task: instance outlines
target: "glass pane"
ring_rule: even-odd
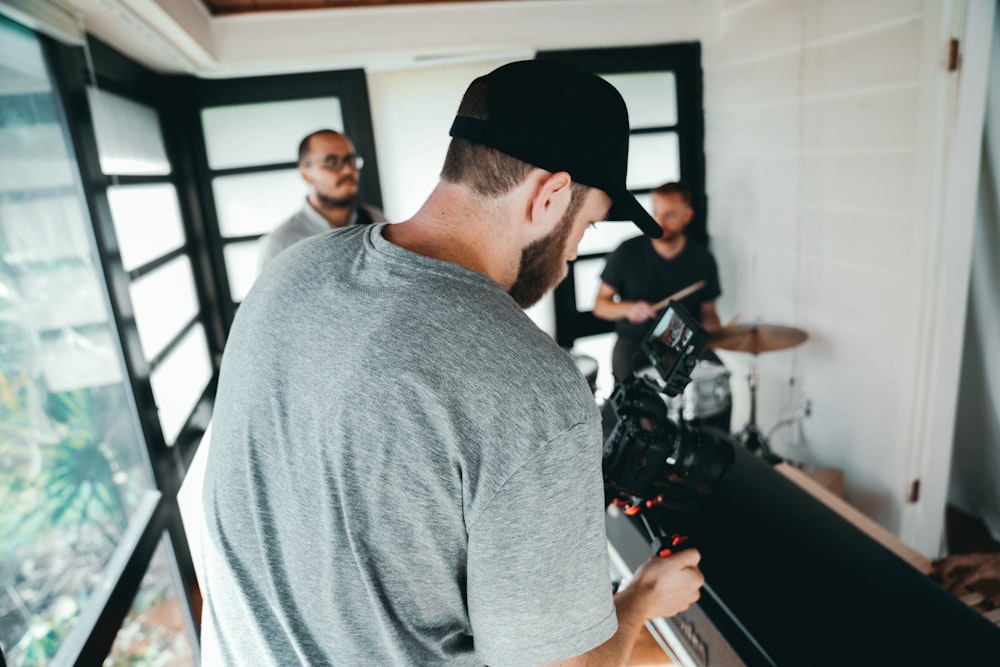
[[[26,262],[52,262],[63,259],[89,260],[92,250],[86,225],[75,194],[34,194],[27,199],[0,199],[0,220],[3,224],[6,246],[1,249],[5,261],[16,264]],[[5,159],[0,163],[6,164],[9,157],[5,152]],[[5,183],[9,188],[14,189],[9,181]]]
[[[151,373],[150,381],[165,440],[168,445],[173,445],[177,437],[201,396],[211,377],[212,371],[206,336],[202,324],[196,324],[191,330]]]
[[[224,246],[224,256],[231,295],[234,302],[241,302],[247,295],[257,275],[258,248],[256,240],[251,242],[231,243]]]
[[[61,392],[84,390],[90,387],[120,384],[124,378],[117,350],[117,340],[107,327],[79,331],[68,327],[54,333],[48,332],[41,340],[41,366],[44,371],[46,384],[50,391]]]
[[[2,95],[4,114],[11,116],[23,114],[47,121],[36,125],[29,138],[17,135],[17,125],[8,121],[0,122],[0,183],[0,188],[5,192],[18,192],[23,198],[38,194],[48,197],[61,188],[67,190],[66,194],[76,195],[72,188],[76,178],[72,164],[61,158],[65,153],[63,132],[56,120],[56,110],[47,95],[37,96],[28,93],[21,95]],[[10,70],[1,70],[0,77],[10,76]]]
[[[606,264],[605,259],[579,260],[573,263],[576,307],[579,312],[588,312],[593,310],[600,282],[600,275]]]
[[[141,518],[146,521],[152,479],[132,397],[125,381],[119,341],[108,314],[106,290],[96,258],[84,202],[75,195],[80,191],[37,39],[33,34],[0,18],[0,150],[3,177],[0,181],[0,555],[0,644],[10,665],[51,665],[66,636],[75,628],[95,588],[104,583],[105,571],[131,519],[143,508]]]
[[[151,360],[197,315],[199,308],[193,275],[189,258],[183,255],[130,284],[130,294],[137,328],[145,359]]]
[[[611,74],[601,75],[618,89],[625,101],[628,109],[631,128],[641,128],[671,126],[677,124],[676,82],[674,73],[665,71]]]
[[[157,175],[170,174],[171,168],[166,153],[158,116],[154,109],[115,94],[88,86],[87,94],[93,119],[101,169],[104,174],[139,175]]]
[[[298,160],[298,145],[305,136],[316,130],[327,129],[343,131],[343,122],[340,101],[335,97],[320,98],[226,106],[209,108],[202,110],[202,119],[209,164],[212,169],[219,169],[252,165],[290,163]]]
[[[220,177],[213,180],[213,190],[218,214],[220,230],[223,237],[232,237],[265,234],[286,220],[303,206],[308,189],[297,169]]]
[[[149,185],[115,186],[108,188],[108,198],[122,261],[123,268],[128,271],[143,265],[183,245],[186,240],[175,190],[171,184],[153,184]]]
[[[578,254],[582,255],[612,252],[625,240],[641,235],[642,233],[632,222],[600,222],[587,228],[578,247]]]
[[[17,288],[23,293],[28,293],[37,307],[26,314],[29,321],[37,330],[46,333],[68,328],[107,323],[109,319],[102,281],[90,262],[58,262],[47,264],[45,270],[34,270],[22,264]]]
[[[680,180],[679,150],[677,134],[672,132],[658,133],[631,135],[630,140],[628,166],[627,186],[630,190],[654,188],[666,182]]]
[[[108,656],[103,663],[103,667],[184,667],[196,665],[191,634],[183,599],[171,553],[169,538],[165,532],[156,550],[130,609],[118,633]]]

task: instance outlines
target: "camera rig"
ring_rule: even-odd
[[[657,522],[650,523],[645,511],[658,506],[686,514],[693,514],[707,502],[723,482],[734,458],[733,445],[729,435],[713,429],[695,429],[682,422],[676,423],[669,418],[665,396],[673,397],[683,392],[708,339],[708,334],[678,302],[670,302],[645,337],[641,349],[659,377],[659,383],[648,377],[635,374],[615,386],[609,401],[618,421],[604,442],[603,463],[606,503],[622,507],[624,513],[639,521],[656,553],[664,557],[691,544],[686,534],[666,530]]]

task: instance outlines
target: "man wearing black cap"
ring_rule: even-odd
[[[605,536],[600,415],[588,386],[572,359],[522,312],[564,277],[586,227],[596,220],[629,217],[650,234],[660,230],[624,188],[629,126],[624,102],[613,86],[569,66],[536,60],[508,64],[473,82],[462,100],[439,184],[412,219],[398,224],[346,228],[299,243],[278,257],[241,305],[224,352],[203,493],[208,540],[204,547],[203,664],[527,665],[546,664],[623,664],[645,619],[679,613],[696,600],[703,580],[694,549],[646,563],[623,591],[612,597]]]

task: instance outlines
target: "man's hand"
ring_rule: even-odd
[[[686,610],[700,598],[700,589],[704,583],[704,577],[699,568],[700,553],[694,548],[683,550],[665,558],[654,556],[637,569],[634,576],[622,594],[632,592],[643,601],[638,604],[645,607],[643,617],[647,619],[663,617],[671,617]]]
[[[614,597],[618,619],[618,631],[603,644],[585,653],[557,663],[551,663],[550,667],[571,667],[618,666],[627,664],[633,646],[642,628],[645,620],[673,616],[685,610],[701,597],[699,591],[705,580],[698,567],[700,553],[694,548],[681,551],[666,558],[655,556],[639,567],[625,588]]]
[[[645,301],[636,301],[628,311],[627,318],[631,323],[638,324],[654,318],[658,315],[650,303]]]
[[[964,594],[977,584],[990,590],[985,590],[986,597],[996,604],[1000,605],[1000,593],[992,594],[1000,588],[1000,553],[971,553],[950,556],[934,561],[933,566],[933,575],[938,578],[947,589],[958,594]],[[982,586],[989,582],[990,586]]]

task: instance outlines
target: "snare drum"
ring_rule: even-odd
[[[675,422],[683,421],[695,428],[710,426],[729,434],[731,428],[730,424],[732,405],[729,379],[731,374],[725,367],[718,363],[702,359],[697,361],[691,375],[691,380],[682,394],[671,397],[663,395],[668,408],[668,417]],[[654,367],[643,367],[635,371],[636,375],[648,379],[662,387],[662,380]]]

